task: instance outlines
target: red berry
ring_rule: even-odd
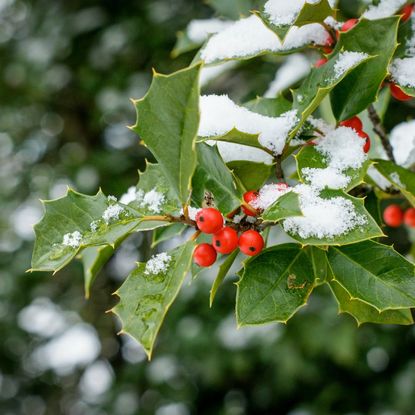
[[[360,19],[350,19],[343,23],[343,24],[341,28],[341,32],[347,32],[352,29],[352,28],[358,24],[359,20]]]
[[[238,235],[236,231],[232,228],[228,227],[225,227],[222,229],[213,236],[212,242],[214,249],[218,252],[222,254],[228,254],[232,252],[237,248],[238,244]]]
[[[414,228],[415,226],[415,208],[411,208],[407,209],[404,215],[404,223],[408,226]]]
[[[254,191],[247,191],[243,196],[245,202],[249,204],[257,199],[259,195],[258,192]],[[257,213],[255,213],[247,208],[243,206],[242,205],[242,209],[244,213],[248,216],[253,216],[253,217],[257,216]]]
[[[224,220],[222,215],[217,209],[213,208],[203,208],[196,216],[196,222],[199,230],[207,234],[213,234],[217,232],[222,229],[224,224]]]
[[[347,120],[340,122],[340,126],[351,128],[355,130],[356,131],[361,131],[363,128],[363,124],[359,117],[355,116]]]
[[[214,264],[217,258],[217,253],[215,249],[214,249],[212,245],[205,243],[198,245],[195,250],[193,256],[194,262],[201,267],[208,267]]]
[[[258,232],[254,230],[248,230],[241,235],[239,239],[239,247],[241,251],[246,255],[250,256],[254,256],[260,253],[264,247],[264,240],[262,236]]]
[[[318,68],[325,65],[328,61],[328,59],[326,58],[321,58],[321,59],[315,62],[314,66],[317,68]]]
[[[404,7],[403,8],[401,12],[402,16],[402,22],[405,22],[409,20],[410,19],[414,9],[415,5],[413,4],[409,4]]]
[[[408,101],[412,99],[412,97],[406,94],[400,87],[395,84],[391,83],[390,85],[390,89],[392,96],[396,99],[400,101]]]
[[[329,33],[323,46],[322,45],[322,49],[325,54],[329,54],[333,51],[333,47],[335,43],[335,42],[331,35]]]
[[[371,141],[369,135],[363,131],[357,131],[357,133],[361,138],[365,140],[365,143],[363,149],[364,152],[367,153],[370,151],[371,145]]]
[[[402,225],[404,216],[403,212],[399,205],[393,204],[387,207],[384,211],[383,216],[384,221],[388,226],[393,227],[398,227]]]

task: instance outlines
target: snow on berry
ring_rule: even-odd
[[[406,4],[407,0],[381,0],[378,5],[373,5],[368,8],[363,15],[366,19],[375,20],[385,18],[393,15],[398,13],[402,7]]]
[[[82,239],[82,234],[78,231],[74,231],[76,232],[65,234],[63,238],[62,245],[71,247],[72,248],[77,248],[80,246]]]
[[[115,204],[110,206],[103,212],[102,219],[106,222],[104,223],[108,224],[113,221],[119,220],[120,216],[125,210],[123,207],[117,204]]]
[[[283,195],[292,190],[288,187],[280,186],[274,183],[275,184],[268,184],[262,187],[259,191],[258,196],[255,200],[250,203],[253,208],[260,210],[264,210],[272,205]]]
[[[264,6],[264,12],[272,23],[277,26],[290,25],[294,23],[297,17],[306,3],[313,4],[317,3],[321,0],[268,0]],[[336,0],[329,0],[331,7],[335,7]]]
[[[340,53],[336,61],[334,66],[334,70],[336,78],[340,78],[342,76],[350,69],[368,57],[369,55],[365,53],[359,52],[345,51]]]
[[[278,117],[270,117],[259,114],[237,105],[225,95],[219,96],[217,95],[201,96],[200,103],[201,118],[199,129],[199,136],[207,138],[224,135],[235,128],[242,132],[250,134],[258,134],[260,144],[272,151],[277,155],[282,153],[284,147],[289,133],[295,126],[298,122],[297,111],[293,110],[287,112]]]
[[[166,273],[169,267],[171,260],[171,256],[164,252],[159,254],[152,256],[150,260],[146,263],[146,265],[144,273],[146,275],[158,275],[164,273]]]
[[[187,28],[186,32],[189,39],[193,42],[199,44],[204,42],[210,35],[215,34],[225,29],[230,26],[234,22],[230,21],[226,21],[214,18],[209,19],[196,19],[190,22]]]
[[[401,59],[397,59],[393,60],[389,68],[390,73],[393,80],[398,84],[402,86],[407,87],[415,88],[415,70],[414,72],[415,64],[415,56]]]
[[[328,199],[324,199],[319,196],[319,192],[313,186],[301,184],[292,189],[299,194],[300,207],[303,213],[303,217],[294,217],[286,219],[283,223],[283,227],[285,231],[298,235],[304,239],[313,237],[319,239],[328,238],[332,238],[346,234],[357,227],[367,223],[366,218],[356,213],[352,202],[346,198],[340,197],[336,197]]]
[[[398,164],[405,167],[408,167],[415,163],[415,120],[410,121],[402,123],[395,126],[391,132],[390,137],[390,142],[392,146],[395,159]]]
[[[201,58],[208,64],[216,61],[250,57],[251,56],[268,52],[280,52],[295,49],[310,44],[324,45],[327,39],[328,33],[320,24],[310,24],[300,27],[292,27],[288,33],[283,44],[282,44],[277,35],[267,28],[260,18],[255,15],[237,21],[229,27],[213,36],[209,40],[201,52]]]
[[[272,98],[277,96],[281,92],[285,90],[293,85],[309,74],[310,70],[310,62],[304,55],[300,54],[294,54],[289,56],[285,62],[281,65],[276,73],[274,80],[272,81],[264,95],[267,98]]]

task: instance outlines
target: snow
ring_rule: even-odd
[[[302,47],[308,44],[315,44],[322,45],[326,42],[328,35],[327,31],[319,24],[311,24],[300,27],[292,27],[288,33],[283,44],[280,41],[276,34],[266,27],[260,18],[256,14],[249,17],[239,20],[226,29],[211,37],[201,52],[201,58],[208,64],[212,63],[216,61],[240,58],[245,58],[267,52],[280,52]]]
[[[207,96],[202,96],[200,100],[200,107],[201,117],[198,136],[207,138],[221,136],[226,134],[235,128],[242,132],[250,134],[259,134],[258,138],[261,145],[270,150],[277,155],[282,153],[284,147],[289,133],[295,126],[298,121],[296,110],[289,111],[283,114],[279,117],[270,117],[255,113],[243,107],[237,105],[225,95],[220,96],[216,95],[211,95]]]
[[[276,97],[279,93],[285,90],[293,85],[299,81],[303,78],[307,76],[311,69],[310,63],[304,55],[300,54],[293,54],[288,57],[285,63],[281,65],[277,72],[273,81],[270,85],[264,96],[268,98]]]
[[[320,239],[327,238],[332,238],[346,234],[357,227],[366,224],[366,218],[357,214],[351,201],[343,197],[336,197],[328,199],[324,199],[320,197],[318,191],[312,186],[301,184],[292,189],[299,194],[300,205],[303,215],[302,217],[294,217],[286,219],[283,223],[283,227],[285,231],[299,235],[302,239],[311,238],[316,238]]]
[[[145,193],[142,189],[138,189],[132,185],[128,190],[120,199],[120,203],[127,205],[131,203],[136,202],[138,206],[144,209],[148,209],[151,213],[161,213],[162,207],[166,200],[165,194],[159,192],[155,189],[150,190],[150,191]]]
[[[372,5],[367,9],[363,15],[363,17],[370,20],[374,20],[388,17],[393,15],[400,11],[401,8],[406,4],[407,0],[381,0],[378,5]]]
[[[275,184],[268,184],[264,186],[260,189],[258,197],[253,201],[249,204],[256,209],[264,210],[272,205],[283,195],[291,191],[290,187],[283,185],[273,183]]]
[[[202,68],[200,76],[200,84],[202,87],[206,85],[226,72],[231,70],[237,66],[237,62],[233,61],[229,61],[215,66],[205,67]]]
[[[415,120],[410,121],[402,123],[395,126],[390,135],[390,142],[392,146],[395,159],[398,164],[404,167],[409,167],[415,163]]]
[[[111,195],[110,194],[107,198],[108,202],[112,203],[116,203],[118,200],[115,196]]]
[[[346,51],[340,54],[335,63],[334,68],[336,78],[339,78],[345,74],[348,70],[352,68],[365,59],[369,56],[367,53]]]
[[[318,2],[321,0],[288,0],[268,0],[264,6],[264,11],[267,16],[272,23],[277,26],[281,26],[290,25],[294,23],[297,17],[306,3],[313,4]],[[336,0],[329,0],[331,7],[334,7]]]
[[[415,56],[413,57],[405,58],[401,59],[397,59],[393,60],[391,64],[389,69],[391,74],[392,79],[398,84],[402,86],[415,88]]]
[[[189,219],[196,221],[196,216],[198,213],[198,212],[202,210],[201,208],[197,208],[189,206],[188,209],[188,213]],[[183,209],[180,210],[180,215],[182,216],[184,213]]]
[[[91,232],[96,232],[98,230],[99,226],[99,221],[95,221],[97,220],[90,222],[90,228]]]
[[[307,120],[310,124],[321,132],[325,135],[327,135],[336,129],[331,125],[322,119],[318,118],[313,118],[315,117],[310,116]]]
[[[331,189],[343,189],[347,187],[350,182],[351,178],[332,167],[329,167],[324,169],[320,168],[306,168],[302,169],[302,173],[306,180],[312,183],[314,187],[321,189],[327,187]]]
[[[113,221],[115,220],[119,220],[121,213],[123,213],[125,209],[121,206],[117,204],[108,207],[104,212],[102,216],[102,217],[106,224],[108,224]]]
[[[400,188],[405,189],[406,189],[406,185],[402,183],[399,173],[395,172],[394,172],[390,174],[390,177],[393,182],[397,184]]]
[[[135,186],[133,186],[128,189],[126,193],[122,195],[120,199],[120,203],[127,205],[137,200],[141,200],[144,196],[144,192],[142,190],[138,190]]]
[[[368,174],[371,179],[376,183],[379,188],[383,190],[387,190],[391,185],[390,181],[385,178],[374,166],[370,166],[368,170]]]
[[[211,35],[222,31],[228,27],[234,22],[230,21],[226,21],[214,18],[210,19],[197,19],[190,22],[187,28],[187,35],[189,39],[193,42],[198,44],[202,43]]]
[[[153,256],[146,264],[145,270],[144,273],[146,275],[158,275],[167,271],[172,258],[166,253],[164,252]]]
[[[63,238],[62,245],[68,246],[73,248],[77,248],[80,246],[82,239],[82,234],[78,231],[74,231],[76,232],[65,234]]]

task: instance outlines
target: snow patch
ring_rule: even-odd
[[[190,22],[187,28],[187,35],[190,40],[195,43],[200,44],[204,42],[210,35],[215,34],[222,31],[228,27],[234,22],[230,21],[226,21],[214,18],[210,19],[197,19]]]
[[[334,68],[336,78],[339,78],[345,74],[348,70],[352,68],[365,59],[369,56],[367,53],[346,51],[341,53],[340,53],[335,63]]]
[[[125,210],[123,207],[117,204],[115,204],[110,206],[103,212],[102,219],[106,222],[104,223],[108,224],[113,221],[119,220],[120,216]]]
[[[410,121],[402,123],[394,127],[390,135],[390,142],[392,146],[395,159],[398,164],[404,167],[409,167],[415,163],[415,120]]]
[[[381,0],[378,5],[372,5],[367,9],[363,15],[364,18],[371,20],[381,19],[397,14],[400,10],[406,3],[406,0]]]
[[[312,183],[314,187],[321,189],[327,187],[331,189],[343,189],[347,187],[351,180],[351,178],[342,173],[338,170],[331,167],[329,167],[324,169],[320,168],[306,168],[302,169],[302,173],[305,178],[308,182]]]
[[[172,258],[171,256],[164,252],[153,256],[146,264],[145,270],[144,273],[146,275],[159,275],[159,274],[167,272],[170,263]]]
[[[402,86],[407,87],[415,88],[415,56],[401,59],[397,59],[393,60],[390,66],[389,70],[391,74],[392,79],[398,84]]]
[[[78,231],[74,231],[76,232],[65,234],[63,238],[62,245],[71,247],[72,248],[77,248],[80,246],[82,239],[82,234]]]
[[[264,210],[271,206],[282,196],[287,193],[293,190],[285,184],[279,183],[281,184],[277,184],[269,184],[262,187],[259,192],[257,199],[253,200],[250,204],[254,209]]]

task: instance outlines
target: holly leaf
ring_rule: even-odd
[[[346,66],[347,69],[338,69],[342,67],[343,54],[353,50],[353,48],[336,48],[336,52],[332,53],[327,63],[319,68],[313,68],[310,73],[299,88],[293,92],[293,109],[297,110],[299,121],[296,127],[290,134],[291,138],[295,136],[308,118],[313,113],[328,94],[350,74],[354,72],[359,66],[369,64],[374,58],[369,55],[362,55],[360,59],[356,59],[353,65]]]
[[[309,253],[313,268],[316,285],[320,285],[330,280],[331,276],[330,268],[328,262],[326,252],[325,250],[317,247],[312,246],[306,251]]]
[[[294,217],[303,216],[303,214],[300,207],[300,203],[298,194],[294,192],[288,192],[277,199],[277,201],[262,213],[261,217],[264,222],[277,222],[283,219],[290,217]]]
[[[281,95],[275,98],[271,98],[257,97],[257,98],[247,102],[242,106],[253,112],[258,113],[265,116],[274,117],[278,117],[284,113],[290,111],[292,108],[292,103]]]
[[[177,40],[175,45],[171,53],[172,57],[176,58],[180,55],[198,48],[201,44],[197,43],[190,39],[186,31],[181,31],[177,33]]]
[[[383,160],[375,160],[374,166],[379,172],[383,176],[390,181],[393,186],[401,191],[401,192],[415,208],[415,173],[409,170],[397,165],[391,161]]]
[[[196,167],[197,158],[195,150],[195,145],[200,117],[198,105],[200,93],[199,80],[201,65],[196,65],[167,76],[155,73],[151,86],[146,96],[140,100],[134,102],[137,112],[137,123],[132,129],[138,134],[153,154],[178,197],[183,204],[187,203],[190,195],[192,177]]]
[[[258,138],[259,140],[259,134],[251,134],[242,132],[235,128],[225,134],[220,136],[204,137],[198,139],[198,142],[201,143],[208,141],[228,142],[232,143],[245,145],[258,148],[264,150],[263,146],[259,143]]]
[[[58,271],[68,264],[81,250],[88,246],[113,245],[122,237],[136,229],[143,219],[138,212],[127,206],[121,206],[108,198],[100,191],[94,196],[83,195],[68,188],[67,195],[59,199],[44,202],[45,213],[42,219],[34,228],[36,237],[32,260],[32,271]],[[107,221],[103,218],[114,209],[117,213],[114,217],[109,216]]]
[[[260,12],[259,15],[267,26],[278,35],[282,42],[283,42],[287,34],[292,27],[293,26],[301,27],[307,24],[318,23],[323,23],[326,18],[330,16],[335,17],[337,12],[332,8],[327,0],[320,0],[320,1],[312,3],[305,2],[299,13],[291,24],[287,24],[277,25],[272,21],[272,17],[264,11]]]
[[[193,178],[193,189],[192,200],[198,206],[202,206],[206,191],[210,192],[214,198],[215,205],[219,210],[225,214],[230,213],[241,205],[241,194],[238,190],[231,172],[226,165],[220,155],[216,146],[210,146],[200,142],[197,146],[198,164],[196,171]]]
[[[355,198],[341,191],[337,190],[325,189],[320,194],[320,198],[329,200],[336,198],[342,198],[351,202],[355,216],[360,218],[363,223],[362,225],[357,224],[354,228],[340,235],[333,237],[325,237],[319,238],[315,236],[307,237],[302,237],[297,230],[295,230],[291,227],[286,227],[284,221],[284,228],[290,236],[304,245],[313,245],[317,246],[332,245],[345,245],[354,244],[366,240],[384,236],[382,231],[374,219],[370,215],[365,208],[364,203],[364,199]],[[298,218],[302,221],[304,218]],[[308,220],[305,216],[304,220]]]
[[[237,257],[239,252],[238,250],[234,250],[231,254],[226,257],[224,261],[219,268],[218,274],[215,279],[210,292],[210,307],[212,307],[214,299],[216,296],[218,290],[221,285],[228,274]]]
[[[329,167],[328,163],[325,156],[319,152],[317,150],[314,146],[304,146],[296,156],[297,168],[300,180],[305,183],[310,184],[310,182],[305,176],[302,170],[306,168],[321,169],[325,169]],[[362,166],[361,168],[357,169],[350,168],[342,172],[346,176],[350,179],[349,183],[344,190],[348,192],[352,189],[363,183],[368,169],[372,163],[368,159]]]
[[[366,53],[374,57],[369,61],[364,63],[355,70],[349,73],[347,77],[333,89],[331,96],[331,100],[333,112],[337,120],[343,120],[348,119],[364,110],[373,102],[377,100],[377,96],[381,86],[388,73],[388,67],[397,46],[397,33],[399,21],[399,17],[398,16],[375,20],[367,20],[363,19],[351,30],[347,32],[341,32],[339,41],[334,52],[344,49],[352,51]]]
[[[227,164],[228,168],[232,171],[234,176],[236,177],[243,188],[243,191],[256,190],[261,188],[270,177],[274,166],[262,163],[253,162],[247,161],[233,161],[228,163]]]
[[[313,272],[311,263],[307,255],[300,245],[292,244],[283,244],[268,249],[245,262],[237,290],[236,314],[239,326],[252,325],[274,322],[287,322],[296,312],[300,308],[305,305],[314,286]]]
[[[365,323],[410,325],[414,323],[410,309],[387,310],[380,313],[377,309],[357,299],[351,297],[349,293],[338,283],[335,281],[331,281],[329,285],[339,307],[339,313],[346,313],[352,316],[356,321],[359,326]]]
[[[334,280],[342,286],[349,294],[353,298],[370,305],[380,312],[388,310],[406,309],[415,307],[415,267],[391,247],[372,241],[366,241],[361,243],[342,247],[330,247],[328,257]]]
[[[136,269],[129,275],[124,283],[115,293],[120,299],[118,305],[110,310],[120,318],[122,325],[121,333],[130,335],[142,345],[150,360],[156,338],[166,314],[177,296],[191,265],[195,243],[191,241],[169,253],[170,260],[165,269],[156,275],[146,271],[146,263],[139,263]]]

